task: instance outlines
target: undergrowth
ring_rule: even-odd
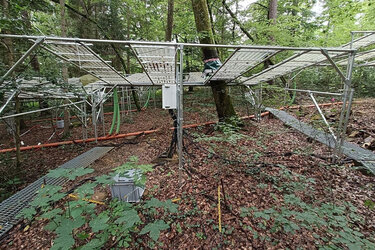
[[[134,169],[138,172],[135,182],[139,186],[145,183],[145,173],[152,171],[151,165],[140,165],[136,157],[132,157],[125,164],[114,169],[112,173],[94,178],[73,190],[75,196],[79,198],[73,200],[67,197],[67,193],[63,191],[63,187],[55,185],[46,185],[41,188],[29,206],[23,210],[20,216],[31,222],[35,220],[42,220],[49,223],[43,228],[56,234],[53,244],[51,249],[69,249],[73,247],[79,247],[79,249],[100,249],[114,246],[119,247],[142,247],[147,246],[151,248],[162,245],[158,240],[161,231],[168,229],[173,222],[172,216],[178,212],[178,205],[174,204],[171,200],[161,201],[155,198],[134,204],[113,200],[108,203],[97,203],[90,200],[96,190],[103,190],[113,183],[113,177],[117,174],[126,175],[127,170]],[[51,170],[48,176],[56,178],[63,177],[73,181],[78,177],[95,171],[90,168],[64,169]],[[140,237],[147,234],[150,238]],[[135,237],[138,241],[132,241]]]

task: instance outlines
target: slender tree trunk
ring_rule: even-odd
[[[15,133],[16,155],[16,166],[17,170],[19,170],[21,166],[21,162],[22,162],[20,149],[21,145],[20,142],[20,117],[16,117],[15,120]],[[14,56],[13,43],[11,38],[4,38],[3,40],[6,47],[5,58],[5,62],[8,68],[12,67],[14,64]],[[1,4],[3,8],[3,18],[8,20],[9,16],[9,1],[7,0],[1,0]],[[17,94],[17,96],[15,96],[15,112],[18,113],[20,112],[20,103],[19,99]],[[10,34],[9,30],[4,29],[6,30],[2,31],[7,34]],[[12,75],[14,78],[15,74],[13,71]]]
[[[230,9],[225,0],[223,0],[222,3],[223,3],[225,8],[232,18],[234,22],[238,25],[241,31],[253,42],[255,42],[255,40],[254,38],[239,21],[235,15]],[[265,68],[269,67],[270,65],[274,65],[274,64],[271,59],[267,59],[265,63]],[[283,75],[280,77],[283,83],[286,84],[287,82]],[[259,5],[267,9],[267,7],[261,4]]]
[[[167,26],[165,36],[165,41],[170,41],[172,40],[173,24],[173,20],[174,4],[174,0],[168,0],[168,5],[167,22]]]
[[[65,0],[60,0],[60,5],[61,13],[60,11],[61,17],[61,35],[62,37],[66,37],[66,30],[65,11]],[[70,130],[69,132],[70,119],[69,108],[67,107],[65,107],[64,112],[64,127],[63,136],[65,137],[69,136]],[[64,64],[63,63],[62,69],[62,73],[64,84],[68,85],[68,77],[69,77],[68,73],[68,69],[66,65]],[[70,102],[67,100],[64,101],[65,105],[66,104]]]
[[[224,81],[211,81],[211,87],[216,106],[218,117],[220,121],[230,122],[231,118],[236,116],[235,110],[234,110],[231,99],[228,93],[228,87]],[[206,0],[192,0],[192,5],[195,18],[196,27],[199,34],[200,43],[205,44],[214,44],[214,37],[212,32],[212,28],[210,20],[208,8]],[[218,53],[216,48],[208,47],[204,48],[203,46],[202,50],[203,56],[204,61],[211,59],[218,58]]]
[[[270,0],[269,3],[268,19],[271,26],[276,24],[277,14],[277,0]],[[271,42],[273,43],[275,42],[275,38],[271,33],[270,38]]]
[[[103,29],[96,20],[94,20],[88,16],[75,9],[71,6],[65,3],[65,7],[70,10],[77,15],[86,19],[97,27],[100,32],[102,33],[105,38],[111,40],[112,38],[106,33],[105,29]],[[126,68],[126,64],[124,59],[122,58],[121,54],[122,54],[119,50],[113,43],[110,44],[116,55],[120,60],[122,66],[126,74],[129,74],[129,70]],[[139,103],[139,99],[134,87],[132,86],[131,86],[133,98],[138,111],[140,111],[141,107]],[[59,0],[50,0],[53,2],[59,4]]]
[[[274,25],[276,24],[277,14],[277,0],[269,0],[268,13],[267,17],[270,25]],[[271,34],[269,36],[270,41],[273,45],[275,42],[275,38],[272,34],[272,31]],[[264,64],[264,67],[267,68],[272,65],[270,61],[266,61]],[[269,80],[268,83],[269,84],[271,85],[274,84],[274,80]]]
[[[269,5],[268,18],[273,25],[276,24],[277,14],[277,0],[269,0]]]
[[[127,50],[127,55],[126,59],[127,61],[125,66],[125,62],[122,58],[119,53],[117,53],[124,69],[126,74],[130,74],[130,52],[131,51]],[[131,91],[132,95],[137,111],[141,111],[141,107],[142,108],[139,102],[139,97],[135,87],[131,86]],[[129,13],[126,20],[127,22],[127,40],[130,40],[130,29],[131,25],[130,20],[130,13]]]

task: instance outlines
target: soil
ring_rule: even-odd
[[[162,231],[159,240],[165,249],[177,248],[186,249],[222,247],[227,248],[265,249],[296,248],[313,248],[324,242],[313,235],[327,236],[324,230],[317,228],[311,231],[302,228],[296,234],[274,233],[266,226],[263,230],[256,226],[262,221],[254,217],[241,217],[241,209],[245,207],[256,207],[260,209],[283,206],[283,191],[274,187],[277,180],[283,182],[280,172],[281,165],[294,174],[314,179],[313,191],[301,190],[296,193],[305,203],[343,202],[348,200],[358,208],[357,212],[366,222],[359,230],[368,239],[373,239],[375,230],[375,210],[364,205],[366,200],[374,200],[375,194],[374,177],[355,170],[353,161],[346,161],[339,166],[331,161],[332,149],[307,139],[304,135],[284,125],[279,120],[272,118],[265,118],[260,123],[247,119],[239,132],[240,137],[221,139],[222,133],[211,126],[187,130],[184,140],[184,169],[179,171],[177,161],[158,162],[158,157],[168,148],[172,134],[168,128],[173,124],[166,110],[150,108],[138,113],[132,113],[128,118],[128,122],[122,124],[120,133],[140,131],[161,128],[160,132],[135,138],[106,141],[96,144],[76,144],[69,146],[28,151],[23,152],[24,163],[22,169],[9,175],[9,180],[22,173],[22,183],[5,190],[9,194],[18,190],[52,169],[97,145],[112,145],[114,149],[91,165],[96,171],[84,177],[96,176],[110,172],[114,168],[126,162],[130,156],[137,155],[141,163],[155,164],[154,171],[148,173],[144,200],[154,197],[160,200],[182,198],[178,203],[180,213],[190,215],[176,219],[173,225],[179,223],[181,231],[174,226],[168,230]],[[23,223],[15,226],[1,244],[1,249],[49,249],[52,243],[54,234],[43,230],[44,221],[34,221],[26,232]],[[349,140],[362,146],[367,138],[374,135],[375,113],[375,99],[363,99],[354,104],[348,130]],[[215,119],[214,108],[211,98],[198,101],[190,96],[186,96],[184,124],[191,124]],[[53,128],[46,128],[39,122],[39,127],[35,127],[22,138],[26,146],[45,142],[53,132]],[[222,202],[222,223],[225,233],[218,233],[218,185],[225,198]],[[1,175],[7,172],[7,166],[11,165],[15,154],[1,155]],[[307,108],[301,116],[301,111],[293,113],[306,121],[314,122],[313,118],[317,113]],[[1,149],[14,146],[11,138],[1,130]],[[81,138],[82,134],[81,127],[75,127],[72,132],[72,138]],[[337,108],[324,108],[325,114],[334,113],[330,119],[337,117]],[[245,115],[249,112],[245,106],[238,107],[240,115]],[[80,177],[76,181],[67,183],[67,189],[80,181]],[[110,127],[111,115],[106,118],[106,129]],[[247,228],[256,228],[257,237]],[[35,122],[28,121],[29,128],[35,126]],[[54,137],[49,141],[59,141],[63,138]],[[145,249],[149,237],[144,235]],[[214,142],[206,138],[218,138]]]

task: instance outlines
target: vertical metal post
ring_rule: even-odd
[[[121,118],[122,122],[125,122],[126,109],[125,106],[125,98],[124,87],[122,87],[121,90],[121,98],[120,100],[121,104],[120,102],[121,106],[120,104],[121,109],[120,110]]]
[[[156,108],[156,92],[157,90],[154,86],[153,89],[153,100],[154,108]]]
[[[87,106],[86,101],[82,104],[84,105],[83,107],[84,125],[84,139],[87,139]]]
[[[177,140],[179,163],[179,182],[180,186],[182,183],[182,179],[183,159],[183,45],[179,45],[179,62],[176,74],[176,79],[177,89],[176,93],[177,103]]]
[[[353,67],[354,65],[355,52],[351,52],[351,53],[348,60],[348,64],[346,72],[346,78],[344,82],[344,90],[343,103],[341,112],[340,117],[338,129],[338,134],[337,138],[338,138],[337,142],[335,146],[335,153],[338,157],[342,152],[342,147],[345,137],[348,122],[352,103],[352,99],[354,90],[351,88]]]
[[[97,143],[97,129],[96,112],[96,98],[93,94],[92,99],[93,103],[92,104],[92,121],[94,129],[95,142]]]
[[[104,102],[101,102],[100,104],[100,108],[101,112],[100,115],[102,123],[103,135],[104,137],[106,134],[105,123],[104,108]]]
[[[80,114],[82,122],[82,129],[81,127],[82,131],[82,137],[83,141],[85,139],[84,134],[84,126],[85,128],[84,119],[84,111],[85,113],[84,108],[84,103],[82,103],[81,106],[81,112]]]

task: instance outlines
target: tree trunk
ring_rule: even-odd
[[[61,17],[61,35],[62,37],[66,37],[66,31],[65,12],[65,0],[60,0],[60,4],[61,12],[60,11]],[[69,108],[67,107],[65,107],[64,112],[64,127],[63,136],[65,137],[69,136],[70,130],[69,132],[70,119]],[[68,73],[68,69],[66,65],[64,64],[63,63],[62,69],[62,73],[64,84],[68,84],[68,77],[69,77]],[[66,104],[70,103],[69,102],[67,99],[63,102]]]
[[[228,93],[228,87],[224,81],[212,81],[211,86],[218,116],[220,121],[229,122],[231,121],[231,118],[236,116],[235,110],[234,110],[231,99]],[[196,27],[199,34],[200,43],[205,44],[213,44],[215,43],[212,31],[208,8],[206,0],[192,0],[192,5],[195,18]],[[203,57],[204,61],[210,59],[214,58],[218,58],[218,53],[216,48],[210,47],[203,47],[202,49]]]
[[[65,3],[65,7],[70,10],[74,13],[81,17],[85,18],[88,21],[95,25],[100,31],[106,39],[111,40],[112,38],[106,33],[105,29],[103,29],[96,20],[94,20],[87,15],[82,13],[71,6]],[[126,68],[126,64],[124,60],[121,55],[122,54],[116,46],[112,43],[110,45],[114,51],[117,57],[119,58],[125,72],[127,74],[129,73],[129,69]],[[133,98],[138,111],[140,111],[141,107],[139,103],[139,99],[134,87],[132,86],[131,86]],[[59,0],[54,0],[50,0],[53,2],[59,4]],[[60,0],[60,1],[64,1],[62,0]]]
[[[268,12],[268,16],[267,16],[270,25],[274,25],[276,24],[277,12],[277,0],[269,0]],[[275,43],[275,38],[271,33],[269,37],[271,43]],[[269,60],[264,63],[264,67],[267,68],[271,65],[272,65]],[[268,84],[272,85],[274,84],[274,80],[270,80],[269,79]]]
[[[167,22],[167,26],[165,36],[165,41],[170,41],[172,40],[173,22],[174,3],[174,0],[168,0],[168,5]]]
[[[270,0],[269,3],[268,18],[270,25],[274,25],[276,24],[277,14],[277,0]],[[270,39],[273,44],[275,41],[275,37],[272,35],[270,35]]]
[[[269,3],[268,19],[269,19],[271,24],[276,24],[277,14],[277,0],[270,0]]]
[[[20,117],[15,117],[15,128],[16,130],[14,136],[15,136],[16,156],[16,163],[17,173],[21,166],[20,137]],[[5,63],[9,69],[10,68],[14,65],[14,62],[13,43],[11,38],[4,38],[3,40],[6,47],[5,58]],[[9,1],[7,0],[1,0],[1,4],[3,8],[3,18],[8,20],[9,16]],[[15,112],[18,113],[20,112],[20,102],[17,94],[15,97]],[[10,34],[9,30],[4,29],[4,34]],[[13,72],[12,74],[13,78],[15,76],[15,72]]]

